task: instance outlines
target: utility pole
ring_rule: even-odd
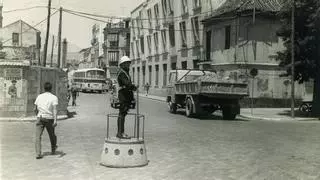
[[[55,39],[53,34],[52,39],[53,37],[52,42],[52,49],[51,54],[50,67],[53,67],[53,57],[54,47]]]
[[[292,27],[291,36],[291,117],[294,118],[295,116],[294,110],[295,104],[294,100],[295,98],[295,83],[294,79],[295,75],[295,40],[295,0],[293,0],[292,8],[291,23]]]
[[[62,7],[60,7],[59,12],[59,25],[58,40],[58,58],[57,60],[58,68],[60,68],[61,56],[61,39],[62,23]]]
[[[48,10],[47,23],[47,27],[46,36],[44,48],[44,57],[43,64],[44,68],[46,66],[47,52],[48,42],[49,34],[50,24],[51,8],[51,0],[49,0],[48,3]]]

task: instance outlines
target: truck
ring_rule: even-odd
[[[201,70],[177,70],[179,69],[169,71],[169,83],[167,87],[167,97],[166,99],[170,113],[176,113],[178,108],[184,108],[187,117],[194,117],[213,114],[212,113],[217,110],[222,110],[222,115],[224,120],[234,120],[237,114],[240,114],[240,109],[239,100],[249,95],[248,84],[234,80],[229,77],[224,77],[222,78],[214,72]]]

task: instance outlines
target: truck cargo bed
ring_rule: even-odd
[[[195,94],[193,95],[199,94],[208,96],[212,97],[216,97],[237,98],[241,98],[247,96],[248,96],[248,89],[247,84],[241,83],[221,82],[200,81],[196,81],[192,82],[179,82],[175,84],[175,90],[176,94],[184,95],[185,94]]]

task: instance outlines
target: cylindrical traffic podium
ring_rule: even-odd
[[[130,138],[124,139],[116,137],[116,133],[111,131],[110,127],[111,122],[117,122],[118,114],[108,114],[107,117],[106,132],[106,136],[101,155],[101,160],[100,164],[107,167],[120,168],[140,167],[148,164],[147,155],[144,138],[144,125],[145,119],[144,115],[129,113],[126,117],[126,124],[131,124],[131,128],[126,128],[126,133],[130,133]],[[117,127],[112,127],[113,131]]]

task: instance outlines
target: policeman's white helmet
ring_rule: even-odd
[[[130,58],[128,56],[125,56],[121,57],[121,58],[119,62],[119,65],[125,62],[131,62]]]

